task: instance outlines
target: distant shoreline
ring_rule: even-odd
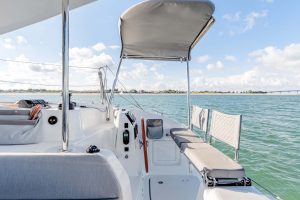
[[[259,96],[270,95],[268,96],[277,95],[282,95],[289,96],[300,95],[300,94],[290,93],[191,93],[192,96],[212,95],[213,96]],[[9,93],[3,92],[5,93],[0,93],[0,95],[9,96],[36,95],[47,96],[51,95],[56,96],[61,96],[61,93],[49,92],[24,92],[20,93],[20,92],[13,93],[7,92]],[[116,96],[126,95],[143,96],[160,96],[158,95],[167,96],[175,96],[173,95],[180,96],[184,96],[187,94],[185,93],[125,93],[121,94],[119,93],[115,93]],[[100,93],[96,93],[96,92],[91,93],[87,92],[88,93],[78,92],[80,93],[73,92],[72,94],[77,96],[92,95],[100,95]]]

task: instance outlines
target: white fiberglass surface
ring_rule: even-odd
[[[185,175],[177,176],[174,175],[170,176],[149,176],[151,177],[145,179],[144,182],[144,191],[148,191],[144,193],[144,200],[194,200],[196,199],[200,183],[198,178],[194,176],[183,176]]]

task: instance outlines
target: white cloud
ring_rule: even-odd
[[[96,44],[92,47],[95,51],[96,51],[100,52],[105,50],[106,48],[106,46],[102,43],[98,43]]]
[[[243,73],[231,75],[225,75],[221,77],[208,76],[204,74],[200,74],[192,79],[192,90],[220,90],[225,91],[229,90],[234,91],[257,90],[267,91],[274,90],[296,89],[300,88],[300,44],[291,44],[281,49],[273,46],[268,47],[254,51],[249,54],[250,57],[255,59],[255,65]]]
[[[28,44],[28,42],[24,36],[18,35],[20,36],[18,36],[14,38],[7,38],[3,39],[2,46],[7,49],[14,49],[18,46],[24,45]]]
[[[247,15],[244,20],[246,24],[243,30],[243,31],[247,31],[252,29],[255,26],[256,22],[257,19],[265,17],[268,15],[268,11],[266,10],[265,10],[261,12],[256,12],[254,11]]]
[[[86,67],[98,68],[105,65],[110,66],[114,65],[113,64],[113,60],[111,56],[105,53],[100,53],[100,54],[96,51],[92,51],[94,50],[94,46],[91,48],[84,47],[80,48],[78,47],[70,48],[70,64],[71,66]]]
[[[119,49],[122,48],[118,45],[110,45],[109,48],[114,49]]]
[[[265,47],[264,49],[260,49],[252,52],[248,55],[253,58],[254,58],[259,65],[262,66],[274,68],[281,70],[296,71],[300,73],[300,44],[291,44],[281,49],[273,46]]]
[[[29,64],[29,68],[33,71],[38,72],[44,72],[42,73],[49,72],[58,72],[58,66],[48,65],[35,64],[31,64],[30,66]]]
[[[231,14],[232,13],[228,13],[222,16],[223,19],[229,22],[236,22],[240,21],[241,16],[241,12],[239,10],[238,12]]]
[[[161,73],[155,72],[154,75],[155,75],[154,78],[155,80],[162,81],[165,79],[165,75]]]
[[[141,79],[143,80],[147,78],[148,73],[148,69],[146,65],[142,63],[138,63],[133,65],[134,68],[132,72],[131,72],[134,79],[139,80],[137,79]]]
[[[20,36],[20,35],[16,37],[16,42],[18,45],[27,44],[28,43],[24,36]]]
[[[69,49],[69,53],[70,59],[80,59],[86,57],[92,57],[94,54],[92,50],[92,49],[85,47],[80,48],[78,47],[74,47]]]
[[[266,91],[282,89],[287,88],[294,88],[300,86],[299,82],[295,84],[296,77],[292,78],[293,81],[291,81],[291,78],[286,77],[282,77],[276,73],[275,74],[261,69],[259,67],[255,67],[251,69],[240,74],[219,77],[209,76],[204,75],[193,78],[191,82],[191,86],[192,90],[206,90],[229,91],[236,91],[257,90]]]
[[[217,75],[206,70],[202,71],[196,68],[191,68],[191,90],[208,90],[231,91],[259,90],[266,91],[292,89],[300,89],[300,44],[290,44],[283,48],[273,47],[268,47],[254,51],[249,54],[249,58],[254,61],[251,67],[239,73],[233,73],[229,74],[218,71]],[[158,72],[156,67],[150,66],[146,66],[141,63],[138,64],[142,67],[139,73],[131,74],[138,69],[136,67],[126,68],[124,73],[127,75],[125,80],[131,80],[135,79],[136,81],[129,84],[129,87],[138,89],[153,90],[173,89],[186,90],[186,83],[185,76],[172,77],[170,74]],[[224,69],[224,65],[221,60],[207,65],[207,70],[220,70]],[[232,55],[223,56],[225,60],[234,60]]]
[[[192,69],[191,68],[190,73],[191,78],[201,76],[203,76],[203,71],[200,69]]]
[[[23,54],[9,60],[24,61],[22,62],[7,62],[3,63],[2,68],[2,72],[0,75],[0,80],[13,81],[24,83],[28,83],[28,84],[5,83],[1,84],[1,89],[21,89],[36,88],[59,89],[60,87],[33,85],[29,83],[37,84],[60,85],[61,79],[60,67],[56,66],[48,65],[42,65],[32,64],[30,59]]]
[[[141,63],[136,63],[132,65],[133,66],[129,69],[125,67],[124,66],[120,73],[120,80],[124,81],[129,80],[143,80],[147,79],[148,71],[149,71],[148,68],[145,64]]]
[[[222,70],[224,67],[223,63],[220,61],[215,62],[217,63],[209,64],[206,66],[207,70]]]
[[[226,21],[228,22],[228,31],[226,31],[229,36],[234,36],[251,30],[252,29],[253,29],[257,22],[257,20],[268,16],[268,10],[264,10],[260,12],[256,11],[254,11],[246,15],[243,15],[242,12],[239,11],[235,13],[228,13],[224,15],[223,16],[222,18]]]
[[[231,55],[226,55],[225,58],[225,60],[233,62],[237,60],[237,58],[235,56]]]
[[[224,65],[221,60],[206,65],[207,69],[202,71],[196,68],[191,67],[191,90],[220,90],[224,91],[269,90],[300,89],[300,43],[294,43],[281,48],[271,46],[256,50],[250,53],[249,56],[253,62],[251,67],[241,73],[231,74],[220,72],[215,75],[209,71],[224,69]],[[129,67],[123,66],[120,75],[120,79],[125,82],[127,89],[133,88],[137,89],[154,90],[172,89],[185,90],[186,86],[185,76],[180,75],[173,77],[174,72],[170,74],[169,68],[165,73],[161,66],[151,62],[135,63]],[[61,85],[61,67],[26,63],[7,63],[3,64],[0,80],[11,80],[27,82],[54,84]],[[97,67],[105,65],[113,65],[112,57],[107,54],[95,51],[92,47],[75,47],[70,49],[70,65],[86,67]],[[71,85],[87,85],[89,84],[98,85],[97,71],[93,70],[79,69],[70,69],[70,79]],[[16,88],[45,88],[40,86],[9,84],[1,84],[1,89]],[[28,62],[32,60],[22,54],[12,59]],[[237,59],[232,55],[226,55],[223,60],[233,61]],[[78,89],[91,89],[89,88],[75,88]],[[98,86],[91,88],[98,89]],[[61,87],[54,87],[56,90]],[[44,87],[50,89],[53,87]]]
[[[197,62],[200,63],[206,63],[210,58],[210,56],[208,55],[202,55],[204,56],[200,56],[197,58]]]
[[[106,65],[112,67],[114,62],[111,56],[103,52],[96,51],[93,46],[89,47],[78,47],[70,48],[70,66],[76,66],[80,68],[70,68],[70,88],[82,90],[87,89],[98,89],[99,85],[98,74],[96,70],[83,68],[85,67],[96,68]],[[31,60],[23,54],[22,54],[14,58],[6,58],[10,60],[24,61],[24,63],[18,62],[5,62],[5,64],[1,65],[2,69],[2,73],[0,75],[0,80],[7,80],[24,82],[31,83],[38,83],[53,85],[61,85],[61,61],[56,62],[44,61],[46,63],[56,63],[54,65],[34,64],[37,60]],[[39,86],[27,84],[11,84],[1,84],[1,89],[18,88],[35,88],[58,89],[60,88],[60,86],[56,87],[57,86]],[[73,85],[96,85],[94,86],[80,87],[76,87]],[[24,43],[24,40],[19,38],[19,43]],[[108,71],[108,79],[111,79],[111,75]],[[6,40],[7,43],[14,40]],[[56,64],[58,62],[58,67]]]
[[[28,69],[29,70],[33,72],[47,73],[50,72],[58,72],[60,67],[55,65],[50,65],[36,64],[30,61],[29,57],[28,59],[24,54],[22,54],[18,56],[13,60],[19,61],[23,61],[25,63],[10,63],[10,66],[15,67],[20,67],[26,70]]]
[[[10,38],[5,38],[3,41],[3,47],[7,49],[14,49],[15,47],[13,44],[13,40]]]
[[[178,80],[173,78],[169,78],[168,74],[160,72],[160,71],[164,65],[165,64],[151,64],[154,62],[146,62],[146,64],[144,63],[135,63],[130,66],[126,66],[122,67],[120,74],[120,78],[121,82],[125,85],[127,90],[133,89],[144,90],[152,90],[154,91],[167,89],[174,88],[178,88]],[[122,88],[122,86],[118,85],[117,88]]]
[[[112,67],[114,63],[112,57],[104,52],[103,51],[107,48],[104,44],[100,42],[90,47],[74,47],[69,49],[70,65],[72,66],[81,67],[82,69],[75,69],[75,71],[80,72],[92,73],[90,69],[83,69],[85,68],[98,68],[102,66],[108,66],[112,68]]]
[[[158,72],[158,68],[159,68],[163,65],[159,64],[155,64],[150,67],[150,72],[154,73],[154,79],[157,81],[161,81],[165,80],[166,76],[162,73],[160,73]]]

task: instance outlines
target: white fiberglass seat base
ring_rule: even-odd
[[[193,200],[197,199],[197,195],[200,184],[200,182],[198,178],[194,176],[186,175],[165,175],[167,176],[159,175],[154,176],[144,177],[144,189],[145,191],[143,200],[169,200],[167,199],[174,200]]]

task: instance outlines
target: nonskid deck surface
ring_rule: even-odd
[[[194,176],[176,175],[169,175],[165,176],[151,176],[147,178],[145,178],[144,183],[144,200],[194,200],[196,199],[200,183],[198,178]]]

